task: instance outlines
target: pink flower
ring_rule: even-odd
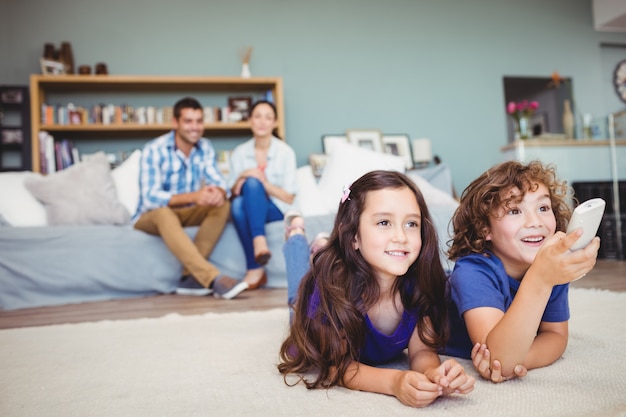
[[[517,103],[513,102],[509,102],[506,107],[506,112],[510,115],[515,119],[518,120],[522,117],[529,117],[533,115],[535,111],[539,108],[539,102],[535,101],[528,102],[526,99],[522,101]]]
[[[508,114],[512,114],[516,112],[517,108],[516,103],[514,102],[509,102],[507,105],[507,112]]]

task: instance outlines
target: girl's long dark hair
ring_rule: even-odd
[[[365,314],[379,298],[379,289],[373,269],[353,246],[353,242],[358,232],[360,216],[365,207],[366,196],[368,192],[387,188],[396,189],[407,187],[414,193],[422,215],[421,231],[422,245],[419,256],[406,273],[395,281],[393,292],[399,293],[405,311],[415,312],[418,316],[417,330],[420,338],[426,345],[436,349],[444,346],[447,338],[446,279],[440,256],[437,233],[422,194],[414,183],[406,175],[393,171],[372,171],[362,176],[351,185],[349,199],[340,204],[328,245],[315,254],[310,271],[304,276],[298,291],[294,317],[288,336],[281,346],[278,370],[286,377],[290,374],[298,375],[308,388],[328,387],[342,383],[348,367],[352,361],[358,361],[365,339]],[[315,312],[309,311],[309,302],[316,289],[319,294],[319,305]],[[312,379],[304,378],[305,374],[313,374]]]

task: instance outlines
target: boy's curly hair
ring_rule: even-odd
[[[501,207],[507,207],[512,203],[521,201],[526,192],[536,190],[541,183],[548,188],[552,209],[556,219],[556,231],[565,231],[571,216],[571,210],[567,202],[567,196],[572,193],[566,182],[557,178],[555,166],[551,165],[544,166],[540,161],[534,161],[524,164],[518,161],[507,161],[489,169],[470,184],[463,192],[460,199],[460,204],[453,217],[452,222],[454,233],[448,253],[451,260],[473,253],[483,253],[490,248],[491,242],[485,239],[490,229],[490,216]],[[507,197],[507,192],[516,187],[521,193],[511,197]]]

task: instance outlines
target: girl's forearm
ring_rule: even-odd
[[[389,395],[394,395],[393,388],[393,380],[395,376],[401,373],[402,371],[394,369],[378,368],[362,364],[354,361],[348,368],[343,378],[342,385],[350,389],[384,394]]]
[[[442,364],[439,355],[435,351],[428,349],[424,349],[410,355],[409,362],[410,360],[410,369],[424,374],[428,371],[438,367]]]

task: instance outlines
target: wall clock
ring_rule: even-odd
[[[615,90],[620,100],[626,103],[626,60],[622,60],[622,61],[618,63],[615,69],[614,73],[613,82]]]

